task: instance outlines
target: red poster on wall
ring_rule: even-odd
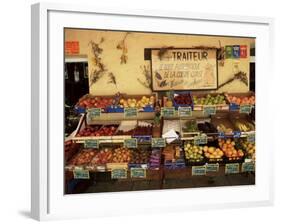
[[[247,45],[240,45],[240,58],[247,58]]]
[[[80,51],[79,46],[79,42],[77,41],[66,41],[65,44],[65,54],[70,55],[79,54]]]

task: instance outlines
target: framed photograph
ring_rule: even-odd
[[[271,205],[273,200],[273,143],[270,131],[270,120],[267,109],[272,106],[264,93],[270,87],[272,72],[271,59],[273,44],[273,20],[269,18],[226,16],[201,13],[97,9],[93,7],[41,3],[32,5],[32,187],[31,209],[32,217],[39,220],[61,219],[123,215],[149,212],[158,213],[199,209]]]

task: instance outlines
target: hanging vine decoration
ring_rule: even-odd
[[[219,62],[220,67],[221,66],[224,66],[225,58],[225,49],[222,45],[221,47],[221,43],[219,40],[219,46],[218,51],[217,58]]]
[[[130,33],[131,32],[126,32],[123,38],[118,44],[116,48],[119,50],[122,50],[122,53],[120,59],[120,64],[126,64],[128,60],[128,56],[127,55],[128,51],[126,43],[126,40],[128,36]]]
[[[93,41],[90,41],[89,44],[90,45],[93,56],[92,59],[92,63],[95,65],[96,69],[93,69],[90,74],[90,86],[91,86],[99,80],[105,73],[107,71],[104,64],[102,62],[101,55],[103,51],[103,50],[100,46],[100,44],[104,42],[104,38],[100,38],[102,39],[97,43]]]
[[[173,46],[165,47],[165,46],[161,48],[160,49],[158,53],[158,56],[161,61],[169,49],[173,49],[174,47]]]
[[[147,64],[147,66],[143,65],[144,66],[140,66],[140,68],[145,80],[143,81],[140,79],[139,78],[137,79],[140,84],[149,89],[152,89],[151,76],[150,68]]]
[[[111,72],[108,74],[109,78],[108,84],[109,82],[109,84],[113,84],[117,87],[116,79],[115,75]]]
[[[248,81],[247,74],[245,72],[239,71],[238,73],[234,74],[234,76],[225,82],[219,85],[218,88],[219,89],[228,84],[234,81],[234,80],[238,80],[242,82],[247,86],[248,86]]]
[[[90,41],[89,44],[90,45],[93,56],[91,60],[92,60],[93,65],[95,65],[96,69],[93,69],[90,74],[90,86],[91,86],[95,83],[101,78],[102,78],[105,73],[108,72],[108,71],[102,61],[101,56],[103,50],[100,46],[100,44],[104,42],[104,40],[103,36],[99,42],[100,43],[93,42],[95,41]],[[108,82],[109,84],[113,84],[117,87],[116,77],[115,76],[112,72],[109,72],[108,75],[109,80]]]

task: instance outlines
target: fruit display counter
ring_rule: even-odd
[[[85,108],[80,119],[78,126],[70,139],[65,142],[65,171],[68,178],[67,184],[72,180],[87,181],[104,187],[88,190],[94,192],[102,192],[109,188],[114,191],[120,187],[113,188],[113,184],[122,183],[125,190],[138,189],[163,189],[185,187],[207,186],[212,182],[218,181],[217,186],[223,185],[220,178],[226,179],[236,175],[246,178],[245,183],[253,184],[255,168],[255,123],[250,111],[237,109],[232,105],[251,105],[250,109],[254,109],[254,95],[250,93],[242,95],[229,93],[195,93],[189,92],[175,92],[168,97],[163,97],[157,94],[149,96],[134,96],[134,98],[118,94],[111,96],[97,96],[87,95],[81,98],[76,105]],[[136,109],[137,113],[127,115],[126,108]],[[101,109],[97,113],[92,108]],[[205,106],[214,110],[206,110]],[[146,110],[148,105],[152,110]],[[192,180],[199,180],[195,184]],[[69,193],[69,187],[65,190]],[[143,112],[147,116],[142,116]],[[153,183],[153,187],[149,185]]]

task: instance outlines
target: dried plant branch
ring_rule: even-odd
[[[217,58],[219,62],[220,67],[221,66],[224,66],[225,58],[225,49],[221,44],[220,39],[219,41],[219,45]]]
[[[219,89],[228,84],[234,81],[234,80],[238,80],[242,82],[247,86],[248,86],[248,81],[247,74],[245,72],[239,71],[238,73],[234,74],[234,76],[225,82],[219,85],[218,88]]]
[[[108,83],[113,84],[117,87],[116,79],[115,75],[111,72],[107,75],[109,76],[109,80]]]
[[[144,77],[144,81],[143,81],[140,79],[139,78],[137,79],[141,85],[142,84],[145,87],[151,89],[152,89],[151,77],[150,66],[148,66],[142,65],[144,66],[140,66],[141,71]]]
[[[128,60],[128,56],[127,55],[128,51],[126,43],[126,39],[130,33],[131,32],[126,32],[123,38],[118,44],[116,47],[118,50],[122,50],[122,53],[120,59],[120,63],[122,64],[126,64]]]
[[[90,86],[97,82],[105,73],[107,71],[104,64],[102,62],[101,55],[103,51],[103,50],[99,45],[104,42],[104,38],[102,37],[99,42],[100,43],[93,42],[95,41],[90,41],[89,44],[91,48],[91,51],[93,55],[92,60],[93,64],[98,68],[93,70],[92,70],[90,74]]]

